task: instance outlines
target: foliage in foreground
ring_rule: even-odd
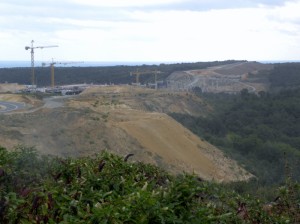
[[[93,158],[70,158],[64,159],[39,156],[34,150],[21,147],[12,152],[0,147],[0,223],[295,223],[300,221],[299,198],[299,185],[290,181],[273,194],[278,196],[273,204],[267,204],[259,199],[248,195],[242,196],[218,184],[205,182],[192,175],[185,174],[177,176],[172,176],[156,167],[138,162],[132,163],[122,158],[104,151]]]

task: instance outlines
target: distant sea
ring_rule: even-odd
[[[126,66],[151,65],[158,65],[163,63],[166,64],[181,63],[185,63],[183,62],[177,62],[173,61],[167,62],[102,62],[86,61],[88,62],[79,63],[65,64],[67,65],[60,64],[56,66],[59,67],[92,67],[111,66],[115,66],[122,65]],[[31,67],[31,62],[29,61],[0,61],[0,68],[7,68],[26,67]],[[267,60],[263,61],[256,61],[258,62],[266,64],[282,63],[295,62],[300,62],[300,60],[278,60],[270,61]],[[41,67],[43,62],[39,61],[35,61],[35,67]],[[188,63],[190,62],[185,62]]]
[[[256,61],[264,64],[268,64],[283,63],[299,63],[300,61],[300,60],[266,60],[262,61]]]
[[[60,64],[56,66],[59,67],[91,67],[110,66],[125,65],[125,66],[146,65],[158,65],[162,63],[163,62],[93,62],[89,61],[87,62],[79,63],[65,64],[67,65]],[[29,61],[0,61],[0,68],[7,68],[26,67],[31,67],[31,62]],[[42,66],[42,62],[40,61],[35,61],[35,67],[40,67]],[[175,62],[167,62],[170,63],[177,63]]]

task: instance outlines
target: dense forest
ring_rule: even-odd
[[[93,224],[112,223],[136,223],[140,224],[149,223],[232,223],[299,223],[300,219],[299,198],[300,189],[298,184],[289,179],[279,188],[272,192],[275,200],[271,203],[252,195],[242,195],[219,184],[206,182],[192,175],[184,174],[177,176],[173,176],[154,166],[132,161],[131,153],[123,158],[103,151],[92,158],[70,158],[64,159],[47,156],[40,156],[31,148],[20,147],[11,152],[0,147],[0,223],[8,224],[19,223],[40,223],[89,223]]]
[[[300,170],[298,169],[300,161],[300,89],[295,89],[291,90],[285,90],[274,94],[262,92],[259,95],[251,94],[246,90],[241,91],[239,95],[221,94],[200,94],[208,103],[214,107],[214,111],[204,117],[196,117],[180,114],[171,114],[171,116],[201,137],[219,147],[231,157],[235,158],[257,177],[260,184],[270,186],[274,184],[281,184],[284,180],[287,163],[292,177],[299,181],[300,179]]]
[[[230,156],[237,160],[242,164],[257,177],[256,183],[262,186],[268,186],[277,185],[283,182],[285,174],[289,172],[295,180],[300,181],[300,170],[298,169],[300,161],[300,63],[286,63],[282,64],[276,64],[272,70],[268,71],[262,71],[262,75],[269,78],[270,88],[268,92],[263,91],[256,94],[249,93],[246,89],[235,95],[222,93],[217,94],[203,93],[196,88],[195,93],[205,100],[205,102],[213,107],[213,111],[206,116],[193,117],[193,116],[178,114],[171,114],[171,116],[198,135],[220,148]],[[289,171],[286,170],[288,165]]]
[[[285,88],[292,88],[299,87],[300,85],[300,63],[284,63],[282,64],[277,64],[275,65],[273,70],[270,71],[269,78],[273,89],[279,90]]]
[[[192,63],[162,64],[158,65],[125,66],[114,66],[92,67],[55,67],[55,81],[57,85],[91,83],[98,84],[130,84],[135,81],[135,77],[130,76],[130,72],[136,71],[138,69],[141,71],[153,71],[157,70],[161,72],[158,76],[158,80],[163,80],[173,72],[176,71],[181,71],[195,69],[200,69],[219,65],[230,64],[237,61],[227,60],[229,61],[202,62]],[[0,83],[9,82],[7,83],[31,84],[31,68],[0,68]],[[38,86],[50,86],[51,81],[50,76],[50,67],[37,67],[35,70],[36,82]],[[140,83],[153,82],[154,80],[154,74],[145,74],[140,77]]]

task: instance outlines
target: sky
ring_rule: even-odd
[[[92,0],[0,0],[0,60],[30,60],[30,50],[25,50],[25,46],[31,46],[31,40],[34,40],[33,47],[58,45],[58,47],[39,49],[35,49],[35,60],[44,61],[73,61],[124,62],[187,62],[229,60],[269,61],[280,60],[300,60],[300,0],[234,0]]]

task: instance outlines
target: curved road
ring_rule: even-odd
[[[10,102],[4,101],[0,101],[0,113],[5,113],[10,112],[12,111],[21,109],[25,107],[24,103]]]
[[[70,96],[53,97],[45,98],[43,99],[44,103],[44,105],[39,107],[24,111],[20,112],[23,113],[29,113],[34,112],[41,109],[42,108],[49,108],[51,109],[64,106],[64,102],[63,99],[68,98],[75,97],[70,95]],[[24,103],[16,102],[0,101],[0,114],[8,113],[16,110],[20,110],[26,107],[26,104]]]

